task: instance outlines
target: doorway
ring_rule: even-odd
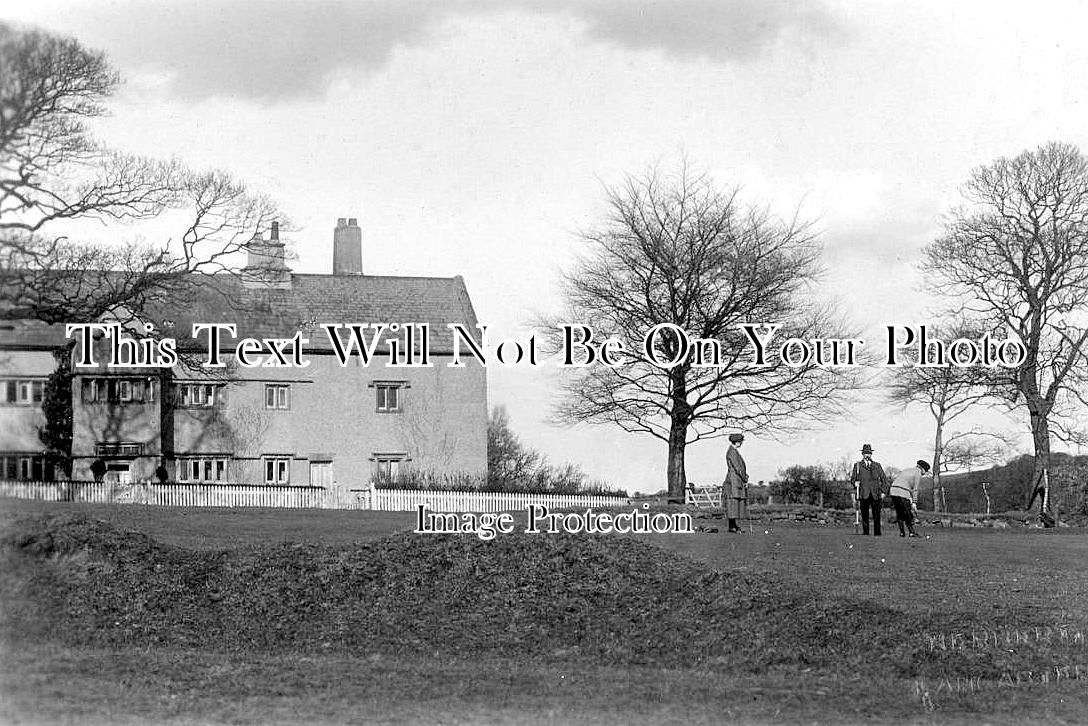
[[[108,461],[107,466],[103,481],[114,484],[131,484],[133,480],[132,477],[132,461]]]

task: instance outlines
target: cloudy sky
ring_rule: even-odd
[[[973,166],[1056,139],[1088,147],[1088,6],[1075,2],[832,2],[557,0],[414,2],[50,2],[41,0],[3,11],[8,20],[71,34],[110,55],[127,82],[96,131],[112,146],[157,156],[178,155],[194,167],[224,167],[279,200],[294,222],[299,272],[329,272],[335,218],[355,215],[364,229],[364,270],[370,274],[464,275],[478,313],[496,338],[526,334],[531,317],[557,308],[556,277],[577,250],[577,233],[603,218],[605,188],[654,164],[671,165],[683,156],[724,185],[741,184],[746,199],[817,221],[825,249],[827,293],[838,296],[868,337],[881,323],[924,323],[931,301],[914,266]],[[524,440],[558,461],[577,461],[593,476],[632,490],[653,491],[664,487],[665,444],[603,428],[561,429],[545,424],[556,371],[518,368],[490,370],[490,403],[505,405]],[[883,462],[901,467],[927,454],[932,429],[926,417],[875,401],[859,404],[851,419],[782,443],[754,431],[745,452],[755,479],[768,479],[787,464],[837,460],[871,441]],[[688,478],[701,484],[722,480],[724,443],[718,441],[689,450]],[[993,423],[1020,432],[1023,421]]]

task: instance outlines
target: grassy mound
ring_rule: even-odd
[[[6,575],[0,579],[0,625],[6,641],[58,639],[68,644],[116,647],[175,647],[233,651],[320,652],[582,660],[600,664],[633,664],[759,672],[778,667],[906,676],[921,674],[935,657],[916,639],[903,638],[928,626],[920,618],[872,603],[816,596],[806,585],[771,574],[710,571],[696,562],[634,538],[557,535],[509,535],[487,543],[470,536],[393,535],[374,542],[349,546],[279,545],[218,552],[196,551],[163,545],[150,538],[76,515],[21,520],[0,541],[0,559]],[[941,656],[943,672],[967,654]],[[982,664],[964,662],[975,674]]]

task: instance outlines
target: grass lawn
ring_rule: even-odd
[[[125,504],[98,504],[47,502],[0,498],[0,526],[19,517],[43,513],[80,513],[109,522],[121,528],[137,530],[168,544],[195,549],[222,549],[242,546],[298,542],[342,544],[373,539],[402,529],[414,527],[414,515],[409,512],[384,512],[311,509],[168,507]]]
[[[721,534],[565,537],[548,542],[512,534],[490,543],[425,535],[386,536],[413,527],[412,513],[183,509],[2,501],[0,527],[5,550],[0,723],[315,723],[580,723],[1087,723],[1088,714],[1088,537],[1083,530],[922,529],[928,539],[856,537],[851,528],[784,522],[743,535]],[[148,535],[175,550],[130,543],[31,555],[12,544],[28,540],[25,516],[76,512]],[[317,626],[249,647],[229,629],[202,639],[202,622],[181,623],[182,606],[230,612],[238,629],[295,618]],[[363,572],[366,557],[381,558],[390,573]],[[381,636],[335,630],[358,622],[374,628]],[[139,590],[140,583],[171,589],[161,597]],[[44,632],[29,625],[36,615],[52,624]]]

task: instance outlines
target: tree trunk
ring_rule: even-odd
[[[687,428],[687,423],[674,415],[671,423],[668,447],[668,465],[667,469],[669,502],[682,504],[685,500],[685,494],[687,482],[685,467],[685,455]]]
[[[939,512],[947,512],[943,486],[941,482],[941,469],[943,453],[943,414],[937,418],[932,466],[933,476],[933,485],[934,511]]]
[[[170,481],[176,481],[175,464],[175,402],[176,390],[174,384],[174,379],[171,369],[161,369],[157,382],[159,386],[158,399],[160,410],[159,424],[160,428],[160,456],[166,463],[166,467],[170,475]]]
[[[687,431],[690,422],[691,408],[687,400],[686,377],[686,366],[678,366],[670,370],[671,392],[670,428],[668,444],[667,484],[668,490],[668,500],[673,503],[684,503],[687,484],[685,465],[685,455]]]
[[[1049,424],[1047,416],[1039,411],[1031,410],[1030,415],[1031,426],[1034,448],[1034,462],[1032,478],[1032,497],[1040,488],[1040,518],[1046,526],[1057,526],[1059,519],[1059,507],[1054,501],[1055,492],[1050,486],[1050,453]]]

